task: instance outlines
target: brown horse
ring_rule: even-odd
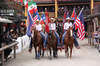
[[[57,56],[57,40],[55,35],[53,31],[50,33],[49,32],[47,43],[47,48],[50,52],[50,59],[52,59],[52,49],[53,51],[53,57],[56,58]]]
[[[74,41],[73,36],[73,30],[71,26],[67,31],[67,35],[66,33],[64,41],[65,47],[65,52],[68,58],[69,56],[71,59],[72,55],[72,50]],[[67,48],[70,48],[70,56],[69,54],[69,50],[68,52],[69,49]]]
[[[42,45],[43,47],[43,41],[39,31],[38,31],[35,29],[33,29],[33,33],[31,34],[33,34],[32,39],[32,46],[34,46],[35,52],[35,58],[38,59],[40,58],[41,50]],[[31,49],[30,47],[29,52],[31,52],[32,48]]]

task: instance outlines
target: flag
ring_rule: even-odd
[[[75,9],[74,7],[71,17],[74,21],[73,26],[73,27],[75,30],[79,27],[75,24],[75,21],[77,17],[75,10]]]
[[[25,7],[28,8],[28,0],[23,0]]]
[[[64,14],[63,23],[67,22],[66,21],[66,18],[67,14],[65,10]]]
[[[47,24],[45,23],[46,17],[44,13],[41,15],[41,19],[40,24]]]
[[[40,17],[38,11],[35,13],[34,11],[33,15],[33,19],[34,23],[35,24],[37,20],[40,20]]]
[[[29,1],[28,4],[28,11],[31,13],[29,14],[33,14],[33,9],[36,13],[37,9],[37,7],[36,3],[32,0],[33,1]]]
[[[23,0],[20,0],[21,3],[23,3]]]
[[[41,17],[41,18],[44,22],[46,19],[46,17],[44,13],[43,13]]]
[[[66,15],[66,18],[70,17],[69,10]]]
[[[30,36],[31,36],[31,29],[33,22],[30,12],[28,11],[27,24],[28,22],[27,31],[27,35]]]
[[[46,23],[45,27],[45,31],[48,32],[49,32],[49,27],[48,23],[50,22],[49,15],[46,9],[45,12],[45,16],[46,18],[45,23]]]
[[[74,7],[71,17],[74,21],[76,19],[77,17],[77,16],[75,12],[75,8]]]
[[[78,32],[77,33],[79,38],[82,40],[84,39],[85,35],[84,23],[84,19],[82,11],[81,11],[79,15],[76,20],[76,22],[75,22],[78,27]]]
[[[40,20],[40,17],[38,12],[36,3],[32,0],[30,0],[28,3],[28,10],[32,17],[33,23],[34,21],[33,26],[35,24],[37,20]]]

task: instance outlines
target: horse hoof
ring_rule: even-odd
[[[43,58],[44,56],[45,55],[40,56]]]
[[[100,49],[99,52],[100,54]]]
[[[35,57],[35,59],[39,60],[41,58],[39,57]]]
[[[50,60],[52,60],[52,57],[49,57]]]
[[[58,58],[58,56],[54,56],[54,58]]]
[[[31,53],[32,51],[32,49],[27,50]]]
[[[57,58],[58,58],[58,55],[55,55],[52,57]]]

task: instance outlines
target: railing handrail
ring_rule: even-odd
[[[3,46],[5,47],[0,48],[0,51],[2,51],[6,49],[15,45],[19,43],[17,42],[15,42],[9,45]]]

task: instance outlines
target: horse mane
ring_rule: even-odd
[[[56,37],[54,33],[55,32],[51,32],[50,34],[49,32],[48,40],[48,44],[54,44],[57,40],[56,41]]]
[[[72,30],[74,29],[70,28],[67,30],[67,34],[65,36],[65,41],[63,42],[67,43],[66,42],[70,43],[68,42],[73,42],[74,40],[73,41],[73,36],[70,36],[70,30],[74,31]]]
[[[73,33],[73,31],[72,27],[70,27],[67,31],[66,37],[67,35],[68,38],[72,38],[72,36],[70,36],[70,31],[71,29]]]
[[[54,33],[55,32],[51,32],[49,35],[49,38],[53,40],[57,38],[56,37]]]

